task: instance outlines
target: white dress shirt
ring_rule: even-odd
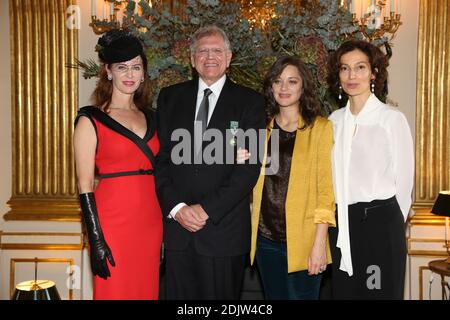
[[[223,75],[222,77],[210,86],[209,86],[199,77],[198,91],[196,105],[196,110],[194,119],[196,119],[200,106],[202,100],[204,96],[204,90],[208,88],[212,91],[208,98],[209,102],[208,119],[208,124],[210,120],[213,113],[215,109],[216,104],[225,83],[226,79],[226,75]],[[182,207],[187,205],[183,202],[176,205],[169,213],[169,217],[175,218],[176,214]]]
[[[396,109],[381,102],[375,95],[371,94],[362,110],[355,117],[350,110],[350,105],[349,101],[346,107],[335,111],[328,117],[334,124],[333,171],[334,188],[338,210],[338,217],[339,231],[337,245],[341,251],[340,269],[346,272],[351,276],[353,272],[348,224],[348,205],[360,202],[387,199],[395,195],[405,220],[408,216],[412,200],[411,197],[414,179],[414,150],[412,136],[405,116]]]

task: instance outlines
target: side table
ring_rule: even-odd
[[[450,293],[450,287],[448,282],[446,281],[445,280],[445,276],[450,277],[450,264],[445,261],[447,260],[433,260],[428,263],[429,269],[433,272],[439,274],[441,277],[442,296],[442,300],[450,300],[449,294],[448,296],[447,294],[447,289],[448,289]]]

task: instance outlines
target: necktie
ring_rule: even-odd
[[[206,129],[208,121],[209,103],[209,98],[208,100],[209,95],[213,92],[208,88],[207,87],[204,91],[204,96],[200,105],[196,120],[196,121],[200,121],[202,124],[203,132]]]
[[[201,149],[203,137],[203,133],[205,132],[207,126],[208,120],[209,105],[209,101],[208,97],[213,92],[208,88],[207,87],[204,91],[204,95],[199,108],[196,119],[196,128],[200,128],[198,127],[201,126],[201,131],[197,133],[197,138],[195,143],[195,147],[196,153],[200,153]]]

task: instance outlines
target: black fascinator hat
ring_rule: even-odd
[[[143,53],[143,48],[141,42],[134,36],[128,32],[122,30],[116,29],[112,29],[104,34],[98,41],[96,49],[99,53],[99,57],[103,62],[108,64],[122,62],[130,60],[134,58]]]

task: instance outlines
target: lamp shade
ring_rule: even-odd
[[[450,218],[450,191],[441,191],[438,196],[431,211],[434,214],[444,216],[449,216]]]
[[[44,280],[33,280],[29,281],[25,281],[18,284],[12,297],[12,300],[59,300],[61,299],[55,285],[54,281]]]

